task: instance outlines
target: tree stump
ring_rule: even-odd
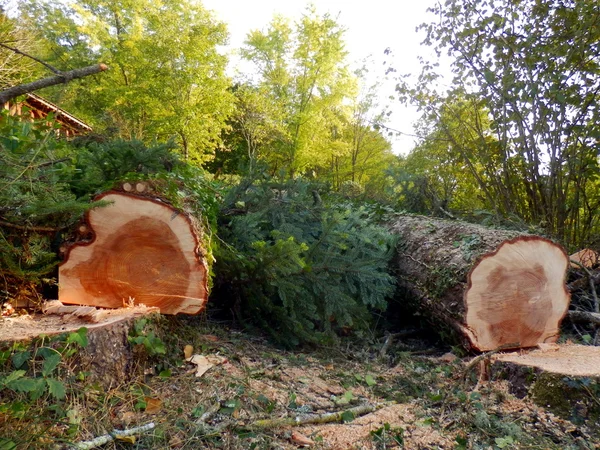
[[[111,202],[108,206],[91,210],[86,216],[84,227],[90,238],[76,243],[64,249],[65,258],[59,267],[59,300],[64,303],[110,308],[141,304],[159,308],[162,314],[196,314],[204,309],[208,296],[207,276],[208,272],[202,241],[202,231],[192,217],[157,199],[137,196],[126,192],[109,192],[101,195],[96,199]]]
[[[138,307],[114,309],[104,311],[100,320],[91,322],[89,317],[83,317],[73,314],[60,315],[55,313],[28,315],[6,318],[0,318],[0,343],[26,342],[34,339],[41,335],[52,336],[74,332],[83,327],[87,329],[88,346],[78,352],[72,370],[87,372],[89,381],[99,383],[106,388],[115,387],[134,378],[144,372],[144,359],[136,352],[136,348],[127,341],[136,321],[143,318],[150,322],[155,322],[160,318],[157,308]]]
[[[501,347],[508,348],[532,347],[540,343],[555,342],[559,335],[559,326],[568,309],[570,298],[565,282],[568,260],[567,254],[560,246],[544,238],[488,228],[468,223],[417,216],[401,216],[390,227],[391,231],[400,236],[396,261],[398,284],[407,291],[407,296],[417,298],[419,308],[425,311],[433,320],[446,325],[459,332],[466,347],[479,351],[493,350]]]
[[[543,345],[539,348],[526,351],[493,354],[490,363],[490,379],[495,380],[507,380],[510,392],[520,398],[528,396],[537,404],[565,418],[577,421],[590,420],[597,421],[600,417],[600,404],[596,395],[600,390],[600,347],[569,344],[561,345]]]

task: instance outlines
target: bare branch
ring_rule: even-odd
[[[21,55],[31,59],[43,65],[50,70],[58,75],[62,75],[62,72],[49,64],[43,61],[16,48],[7,45],[3,43],[0,43],[0,47],[2,47]]]

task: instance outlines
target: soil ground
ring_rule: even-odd
[[[529,400],[514,398],[506,381],[478,382],[477,372],[465,368],[469,358],[461,359],[440,349],[431,349],[417,339],[397,340],[381,355],[383,339],[366,335],[359,339],[347,338],[335,347],[289,351],[274,346],[265,338],[231,329],[227,324],[215,324],[201,318],[171,318],[161,318],[158,328],[166,349],[165,354],[152,355],[139,348],[137,363],[142,365],[144,375],[109,389],[64,374],[67,396],[60,403],[46,397],[27,405],[27,411],[18,419],[0,410],[0,436],[15,443],[18,448],[69,448],[73,443],[89,440],[117,429],[129,429],[150,423],[156,427],[131,438],[111,442],[100,447],[107,449],[217,449],[292,449],[306,445],[316,449],[561,449],[600,449],[600,430],[591,416],[559,417]],[[338,423],[306,424],[265,427],[263,420],[304,419],[309,416],[349,410],[359,405],[370,405],[375,411],[356,417],[347,413]],[[217,357],[213,362],[220,362],[198,378],[195,365],[185,361],[184,348],[192,345],[194,354]],[[4,396],[1,403],[12,399]]]

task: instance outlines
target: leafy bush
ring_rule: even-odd
[[[235,310],[238,317],[248,323],[256,324],[267,330],[281,343],[292,345],[302,342],[316,342],[333,338],[335,330],[344,328],[361,329],[369,323],[369,308],[385,309],[387,296],[393,292],[393,278],[386,272],[393,245],[393,238],[385,229],[375,224],[367,209],[354,207],[334,202],[324,203],[316,186],[301,180],[293,180],[281,183],[270,180],[252,183],[245,179],[229,196],[222,211],[220,230],[221,243],[218,251],[216,267],[215,301],[223,303]]]

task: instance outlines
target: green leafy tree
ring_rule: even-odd
[[[99,204],[89,203],[89,197],[80,200],[72,193],[68,183],[73,148],[64,141],[56,138],[55,130],[44,125],[23,121],[8,115],[5,110],[0,118],[0,269],[5,285],[0,288],[6,296],[23,282],[41,283],[41,277],[48,277],[57,262],[54,242],[60,239],[62,231],[75,222],[85,211]]]
[[[443,107],[461,96],[476,107],[476,116],[483,108],[491,119],[488,127],[475,128],[472,121],[468,126],[479,142],[473,146],[470,161],[487,171],[487,179],[477,180],[489,201],[499,213],[506,215],[515,214],[532,224],[540,225],[553,235],[569,243],[582,245],[598,227],[596,211],[599,199],[593,188],[598,177],[597,144],[600,134],[600,114],[597,103],[600,86],[600,28],[598,24],[600,12],[597,2],[589,0],[575,1],[528,0],[516,2],[509,0],[462,1],[450,0],[431,10],[440,18],[424,27],[427,33],[425,43],[433,46],[439,54],[446,52],[450,55],[455,76],[451,91],[444,94],[435,93],[437,76],[432,65],[427,62],[416,88],[408,93],[429,115],[434,110],[441,119]]]
[[[218,51],[218,46],[226,44],[227,35],[225,25],[216,21],[200,4],[191,1],[75,0],[66,4],[49,3],[43,0],[36,0],[22,7],[22,17],[28,19],[52,45],[52,49],[60,63],[79,67],[99,60],[110,66],[110,71],[89,81],[70,84],[56,95],[63,105],[96,125],[125,139],[138,139],[148,142],[176,137],[185,159],[200,162],[210,159],[212,152],[219,144],[221,132],[233,108],[233,97],[228,89],[229,81],[224,72],[227,60]]]
[[[253,31],[249,35],[241,54],[256,65],[259,76],[258,83],[261,88],[266,89],[282,111],[287,137],[275,146],[268,158],[271,167],[286,169],[290,175],[329,164],[331,155],[336,151],[335,135],[332,137],[332,130],[339,125],[339,112],[345,99],[352,95],[355,88],[355,81],[349,72],[345,61],[346,55],[343,39],[343,29],[328,15],[320,16],[311,8],[293,27],[283,17],[276,17],[265,31]]]

